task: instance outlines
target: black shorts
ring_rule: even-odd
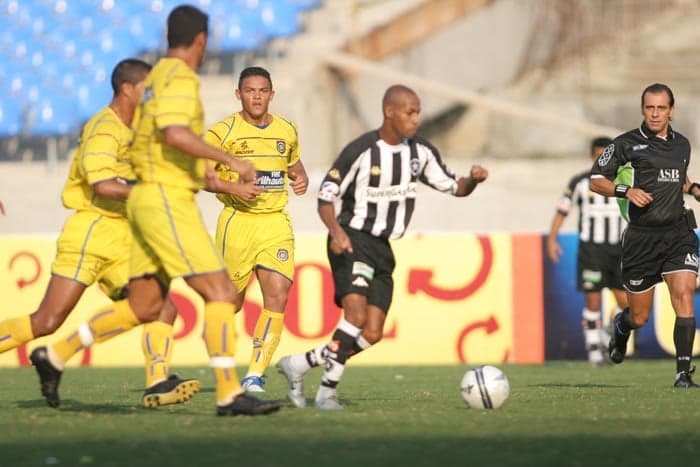
[[[698,272],[698,240],[696,234],[684,220],[672,226],[664,228],[643,228],[629,225],[623,235],[622,275],[624,287],[631,292],[642,292],[651,288],[657,283],[661,281],[664,274],[681,271]]]
[[[621,263],[622,249],[620,245],[598,244],[587,242],[580,242],[579,247],[577,265],[578,290],[585,292],[593,292],[600,291],[604,288],[617,289],[623,288],[620,261]]]
[[[328,257],[334,281],[335,289],[334,299],[337,306],[342,306],[341,301],[344,296],[350,293],[356,293],[366,296],[368,304],[376,306],[387,313],[391,304],[393,293],[393,280],[392,276],[395,266],[394,255],[388,240],[348,228],[344,228],[352,243],[353,253],[345,253],[338,255],[332,253],[329,247],[330,243],[330,235],[328,239],[327,248]]]

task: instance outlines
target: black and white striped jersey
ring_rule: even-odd
[[[341,225],[382,238],[397,239],[403,235],[414,211],[417,180],[439,191],[455,195],[457,188],[457,176],[445,166],[436,148],[423,138],[417,137],[397,145],[390,145],[380,138],[379,131],[375,130],[363,135],[348,144],[342,151],[324,178],[318,196],[318,204],[335,203],[338,220]]]
[[[616,198],[602,196],[590,190],[590,171],[585,171],[573,177],[570,181],[557,207],[557,211],[564,216],[568,215],[573,205],[577,206],[579,214],[578,223],[579,241],[600,244],[614,245],[618,243],[626,224],[620,213]]]

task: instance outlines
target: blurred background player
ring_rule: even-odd
[[[689,141],[670,126],[675,104],[673,93],[665,84],[656,83],[645,88],[641,96],[642,125],[615,138],[614,143],[606,148],[593,165],[591,172],[591,188],[602,195],[624,199],[628,223],[622,242],[622,270],[623,284],[627,292],[629,307],[615,317],[613,331],[608,348],[611,360],[619,364],[624,360],[630,332],[646,324],[652,309],[655,285],[663,279],[667,284],[673,309],[676,315],[673,336],[676,353],[676,373],[674,388],[700,388],[691,378],[695,368],[690,367],[696,328],[694,313],[694,298],[698,269],[698,240],[694,231],[696,227],[694,216],[685,209],[683,197],[684,191],[700,200],[700,185],[690,182],[687,173],[691,152]],[[626,165],[630,168],[620,177],[618,169]]]
[[[602,290],[607,287],[613,292],[617,305],[614,316],[627,306],[627,299],[622,287],[621,266],[621,250],[620,237],[626,224],[620,213],[615,199],[602,196],[590,190],[590,170],[586,170],[571,178],[554,214],[547,240],[547,255],[552,262],[558,263],[563,251],[557,240],[557,235],[566,217],[574,204],[578,209],[578,227],[577,288],[584,293],[585,304],[582,313],[582,321],[585,343],[589,361],[594,367],[604,362],[604,353],[609,337],[603,326],[602,297]],[[612,143],[612,139],[605,137],[597,137],[591,143],[591,159],[596,160],[606,147]]]
[[[347,359],[376,343],[383,337],[383,328],[393,295],[393,272],[396,262],[389,241],[402,237],[409,223],[414,209],[417,180],[436,190],[459,197],[468,196],[488,175],[487,170],[477,165],[472,166],[468,177],[458,177],[444,165],[436,148],[426,140],[416,135],[420,122],[420,101],[414,90],[402,85],[393,85],[386,90],[382,102],[383,121],[382,126],[359,137],[345,147],[325,176],[318,194],[318,212],[329,233],[327,242],[328,256],[334,280],[336,305],[343,307],[344,315],[329,343],[307,352],[283,357],[278,365],[290,384],[289,399],[297,408],[307,405],[303,393],[303,377],[310,368],[325,364],[325,369],[315,400],[315,407],[326,410],[339,410],[344,408],[337,398],[337,386],[343,374]],[[335,201],[340,201],[340,212],[336,218]]]
[[[171,330],[178,311],[168,299],[162,310],[154,309],[152,313],[136,316],[124,309],[129,273],[129,255],[132,237],[126,216],[125,201],[135,180],[127,150],[132,140],[131,122],[144,90],[143,83],[152,66],[140,60],[127,59],[118,63],[112,72],[111,81],[114,95],[112,101],[89,120],[83,130],[79,147],[75,154],[62,197],[65,206],[76,211],[66,222],[57,242],[57,252],[48,286],[40,306],[34,313],[0,323],[0,352],[7,351],[33,339],[55,332],[75,306],[87,287],[97,281],[113,303],[100,310],[75,332],[56,344],[37,348],[31,353],[30,358],[40,376],[42,393],[51,407],[59,407],[58,385],[66,362],[81,349],[110,338],[117,322],[121,333],[141,323],[162,319],[156,325]],[[172,377],[169,384],[178,389],[182,396],[165,404],[189,399],[199,388],[199,382]],[[159,375],[164,381],[168,374]]]
[[[170,12],[167,22],[168,52],[156,64],[146,81],[139,122],[136,127],[131,156],[138,182],[129,196],[127,210],[134,237],[131,256],[129,306],[139,314],[161,307],[173,278],[181,278],[204,299],[204,339],[216,380],[216,415],[253,415],[270,413],[279,409],[278,402],[260,400],[244,393],[236,373],[234,356],[236,341],[234,305],[238,300],[238,293],[228,277],[223,260],[208,233],[195,198],[195,193],[209,181],[218,181],[218,187],[250,200],[256,196],[254,167],[248,162],[233,158],[203,141],[204,117],[197,72],[204,59],[208,37],[208,16],[197,8],[183,4]],[[231,183],[218,179],[207,160],[227,165],[241,174],[241,183]],[[144,397],[144,404],[157,404],[168,388],[152,391]]]
[[[213,125],[205,135],[205,141],[229,154],[234,158],[251,162],[256,168],[257,186],[264,191],[251,200],[225,194],[217,196],[225,204],[217,222],[216,243],[224,258],[231,280],[239,292],[235,310],[240,310],[251,274],[254,270],[263,295],[263,307],[255,327],[253,337],[253,349],[246,377],[242,381],[243,389],[250,392],[264,392],[264,374],[279,343],[283,327],[283,315],[294,274],[294,237],[291,218],[286,210],[289,184],[296,195],[304,195],[308,186],[308,177],[299,156],[299,142],[296,128],[292,123],[268,111],[274,92],[269,72],[262,67],[248,67],[241,72],[235,93],[242,106],[242,110]],[[229,170],[227,165],[219,164],[216,168],[223,179],[236,182],[239,174]]]

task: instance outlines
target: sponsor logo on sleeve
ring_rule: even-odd
[[[598,159],[598,166],[603,167],[607,165],[611,159],[614,152],[615,147],[614,144],[609,144],[605,149]]]

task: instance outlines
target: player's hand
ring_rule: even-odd
[[[353,251],[352,244],[350,239],[341,227],[330,233],[331,237],[330,248],[333,253],[337,255],[343,254],[345,252],[352,253]]]
[[[255,181],[244,182],[234,183],[230,193],[244,200],[249,201],[253,201],[257,196],[266,191],[265,189],[257,185]]]
[[[470,170],[470,178],[477,183],[480,183],[484,181],[488,178],[488,170],[479,165],[473,165]]]
[[[626,198],[636,206],[639,207],[645,207],[653,201],[653,196],[642,189],[638,188],[629,188],[626,194]]]
[[[251,162],[235,158],[231,158],[228,164],[230,168],[240,174],[240,180],[245,182],[255,181],[257,176],[254,165]]]
[[[0,200],[0,215],[5,215],[5,210],[2,202]]]
[[[308,188],[308,184],[309,182],[308,177],[304,174],[298,174],[294,178],[290,177],[291,182],[290,185],[294,193],[299,196],[305,194]]]
[[[561,255],[563,251],[558,243],[551,236],[552,240],[548,239],[547,244],[547,254],[550,260],[554,263],[558,263]]]

